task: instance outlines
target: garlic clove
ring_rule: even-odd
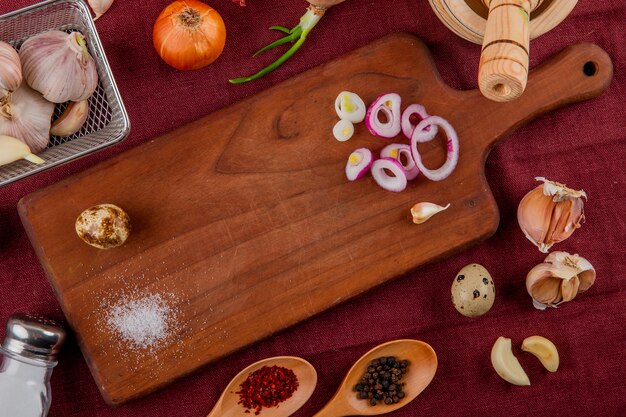
[[[113,0],[88,0],[88,3],[94,12],[95,14],[94,21],[98,19],[100,17],[105,13],[106,13],[111,6],[113,2]]]
[[[50,134],[56,136],[69,136],[79,131],[87,119],[89,112],[89,106],[88,99],[80,102],[71,102],[58,119],[53,122],[50,130]]]
[[[85,37],[79,32],[66,33],[58,30],[52,30],[32,37],[26,40],[22,46],[19,53],[25,79],[31,88],[40,92],[49,101],[56,103],[63,103],[69,101],[82,101],[87,99],[94,93],[98,83],[98,77],[95,62],[88,51]]]
[[[552,341],[544,337],[535,335],[526,338],[523,342],[521,348],[523,351],[531,353],[540,360],[545,369],[551,372],[556,372],[558,369],[560,360],[557,348]]]
[[[18,89],[22,82],[22,72],[20,59],[16,50],[8,43],[0,41],[0,97],[3,97],[10,92],[12,92]]]
[[[567,280],[562,280],[561,287],[561,292],[564,302],[572,301],[578,292],[580,281],[577,276],[575,276]]]
[[[595,281],[596,275],[595,269],[589,264],[589,269],[587,269],[578,274],[578,278],[580,279],[580,285],[577,292],[581,293],[587,291],[591,287]]]
[[[546,254],[553,245],[566,239],[584,222],[583,199],[587,197],[583,190],[578,191],[568,188],[562,184],[549,181],[542,177],[535,178],[545,183],[537,187],[526,194],[519,204],[517,215],[519,224],[526,237],[542,251]]]
[[[33,154],[31,152],[30,148],[23,142],[16,138],[4,135],[0,135],[0,165],[5,165],[20,159],[24,159],[37,164],[41,164],[45,162],[44,160]]]
[[[536,266],[528,273],[526,283],[527,291],[534,299],[543,304],[550,305],[557,303],[560,297],[559,293],[562,280],[553,276],[552,264],[543,263]]]
[[[526,386],[530,385],[529,378],[512,352],[511,339],[500,336],[493,345],[491,353],[491,359],[492,365],[498,375],[506,381],[514,385],[522,386]]]
[[[40,94],[33,90],[23,83],[18,90],[12,93],[10,97],[4,104],[0,110],[0,135],[7,135],[18,139],[24,142],[33,152],[38,153],[47,147],[49,140],[49,133],[51,124],[51,120],[54,110],[54,104],[47,101]]]
[[[410,209],[414,224],[420,224],[425,222],[429,219],[436,214],[449,208],[451,203],[448,203],[445,207],[432,203],[426,202],[422,202],[416,204]]]

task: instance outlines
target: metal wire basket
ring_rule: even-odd
[[[0,187],[22,178],[72,160],[123,140],[130,132],[130,122],[112,74],[88,7],[82,0],[50,0],[0,16],[0,39],[18,49],[25,40],[37,34],[50,30],[79,31],[85,36],[89,51],[96,63],[99,81],[96,91],[89,99],[89,116],[82,128],[75,134],[65,137],[51,136],[48,148],[37,154],[45,160],[44,164],[38,165],[22,160],[0,167]],[[54,120],[62,113],[68,104],[55,105]]]

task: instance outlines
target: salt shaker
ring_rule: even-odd
[[[17,314],[10,317],[7,323],[6,336],[0,348],[0,417],[47,417],[51,399],[50,380],[53,368],[57,365],[57,356],[59,349],[65,338],[65,332],[58,324],[50,320],[21,314]]]

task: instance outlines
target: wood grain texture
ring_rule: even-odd
[[[489,14],[483,41],[478,73],[478,84],[481,91],[487,98],[497,101],[511,101],[516,99],[524,92],[527,82],[529,66],[529,49],[530,44],[529,31],[531,10],[537,5],[538,1],[532,2],[528,0],[489,0]]]
[[[459,36],[473,43],[482,44],[487,24],[488,8],[484,4],[488,1],[474,0],[429,0],[431,6],[438,17],[448,28]],[[545,0],[530,14],[529,36],[531,40],[536,38],[551,30],[567,17],[576,5],[578,0]]]
[[[189,372],[424,264],[447,257],[492,235],[500,217],[484,175],[484,161],[494,143],[531,119],[560,106],[599,95],[609,84],[612,73],[611,61],[601,48],[587,43],[571,47],[531,74],[527,92],[516,103],[495,103],[484,98],[478,90],[462,92],[450,89],[440,80],[425,46],[412,35],[394,34],[115,157],[88,170],[23,198],[18,205],[21,219],[106,402],[115,405],[150,392]],[[353,184],[344,179],[345,161],[353,149],[365,146],[376,152],[391,141],[372,137],[360,123],[352,140],[339,144],[330,133],[335,122],[334,99],[341,90],[357,91],[367,103],[388,90],[400,93],[405,103],[423,103],[430,113],[448,118],[460,136],[460,162],[454,173],[440,184],[419,177],[402,193],[389,193],[379,188],[369,176]],[[171,294],[180,319],[175,338],[151,354],[127,350],[105,326],[103,301],[132,289],[149,293]],[[107,202],[120,206],[130,215],[134,231],[122,247],[105,251],[84,244],[74,233],[74,221],[84,208]],[[420,226],[412,225],[408,209],[418,201],[451,204],[450,208]],[[422,148],[427,166],[433,167],[444,160],[443,144],[435,141]],[[595,62],[596,75],[586,76],[581,69],[587,61]]]

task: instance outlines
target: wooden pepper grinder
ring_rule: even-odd
[[[529,40],[555,28],[571,11],[578,0],[428,0],[436,14],[446,26],[462,37],[476,43],[483,42],[478,74],[478,84],[483,95],[491,100],[503,102],[514,100],[522,94],[526,86],[529,67]]]

